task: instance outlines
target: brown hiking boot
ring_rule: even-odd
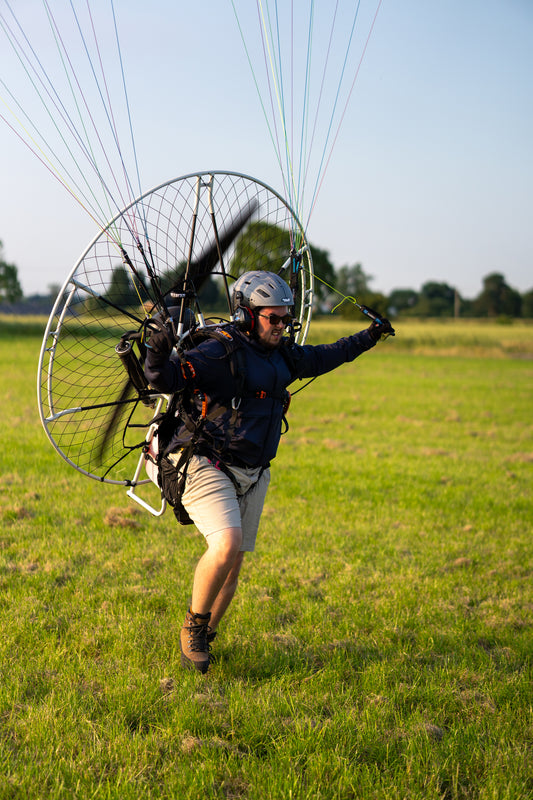
[[[209,665],[209,645],[207,639],[210,614],[204,615],[195,614],[188,609],[186,616],[185,621],[180,632],[180,639],[181,661],[182,666],[188,669],[195,669],[203,673],[207,672]]]
[[[217,631],[213,631],[209,626],[206,639],[209,651],[209,657],[210,663],[216,663],[216,658],[213,654],[211,646],[215,639],[217,635]]]

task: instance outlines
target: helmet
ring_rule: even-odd
[[[257,270],[243,273],[233,285],[232,296],[233,311],[235,312],[239,307],[253,309],[270,306],[292,306],[294,302],[291,290],[287,283],[277,274],[261,270]]]

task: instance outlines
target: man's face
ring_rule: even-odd
[[[288,306],[278,306],[261,308],[256,314],[257,320],[257,336],[260,342],[266,347],[272,349],[277,347],[280,343],[286,326],[290,320],[283,321],[283,318],[290,317]]]

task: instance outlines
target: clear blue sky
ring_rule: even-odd
[[[502,271],[511,285],[523,292],[533,287],[533,0],[383,0],[379,14],[307,233],[310,242],[329,251],[335,267],[359,262],[373,278],[372,288],[386,292],[399,287],[419,288],[427,280],[446,281],[468,298],[479,294],[485,274]],[[216,169],[248,173],[282,191],[281,178],[229,0],[193,3],[182,0],[115,0],[143,190],[188,172]],[[4,257],[17,265],[24,293],[44,292],[50,284],[61,284],[97,230],[96,225],[0,120],[0,237],[4,244]],[[24,30],[40,54],[43,47],[41,4],[35,0],[16,0],[14,7],[27,22]],[[0,31],[0,76],[16,97],[26,98],[24,86]],[[256,54],[257,16],[254,2],[239,0],[237,7],[248,6],[242,20],[247,40]],[[59,20],[67,14],[68,0],[52,0],[51,5]],[[92,0],[95,16],[109,16],[108,0]],[[112,30],[102,42],[105,53],[113,50]],[[333,0],[322,0],[319,4],[333,11]],[[362,5],[375,9],[377,0],[363,0]],[[297,0],[295,7],[308,7],[308,0]],[[4,0],[0,0],[1,14],[7,14]]]

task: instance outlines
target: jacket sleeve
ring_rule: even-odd
[[[148,349],[144,365],[144,372],[147,379],[150,384],[156,391],[171,394],[184,387],[184,379],[177,356],[161,354]]]
[[[194,378],[203,389],[208,392],[219,390],[227,383],[228,379],[226,352],[221,344],[215,340],[209,340],[191,349],[185,353],[184,369],[177,354],[174,350],[170,355],[158,353],[148,348],[144,366],[145,375],[150,384],[156,391],[169,394],[180,390],[185,387],[186,380],[185,373],[189,373],[187,379]]]
[[[295,357],[295,378],[310,378],[322,375],[335,369],[344,363],[350,362],[366,351],[372,348],[376,343],[369,334],[367,328],[348,337],[344,337],[333,343],[329,344],[300,346],[296,348]]]

